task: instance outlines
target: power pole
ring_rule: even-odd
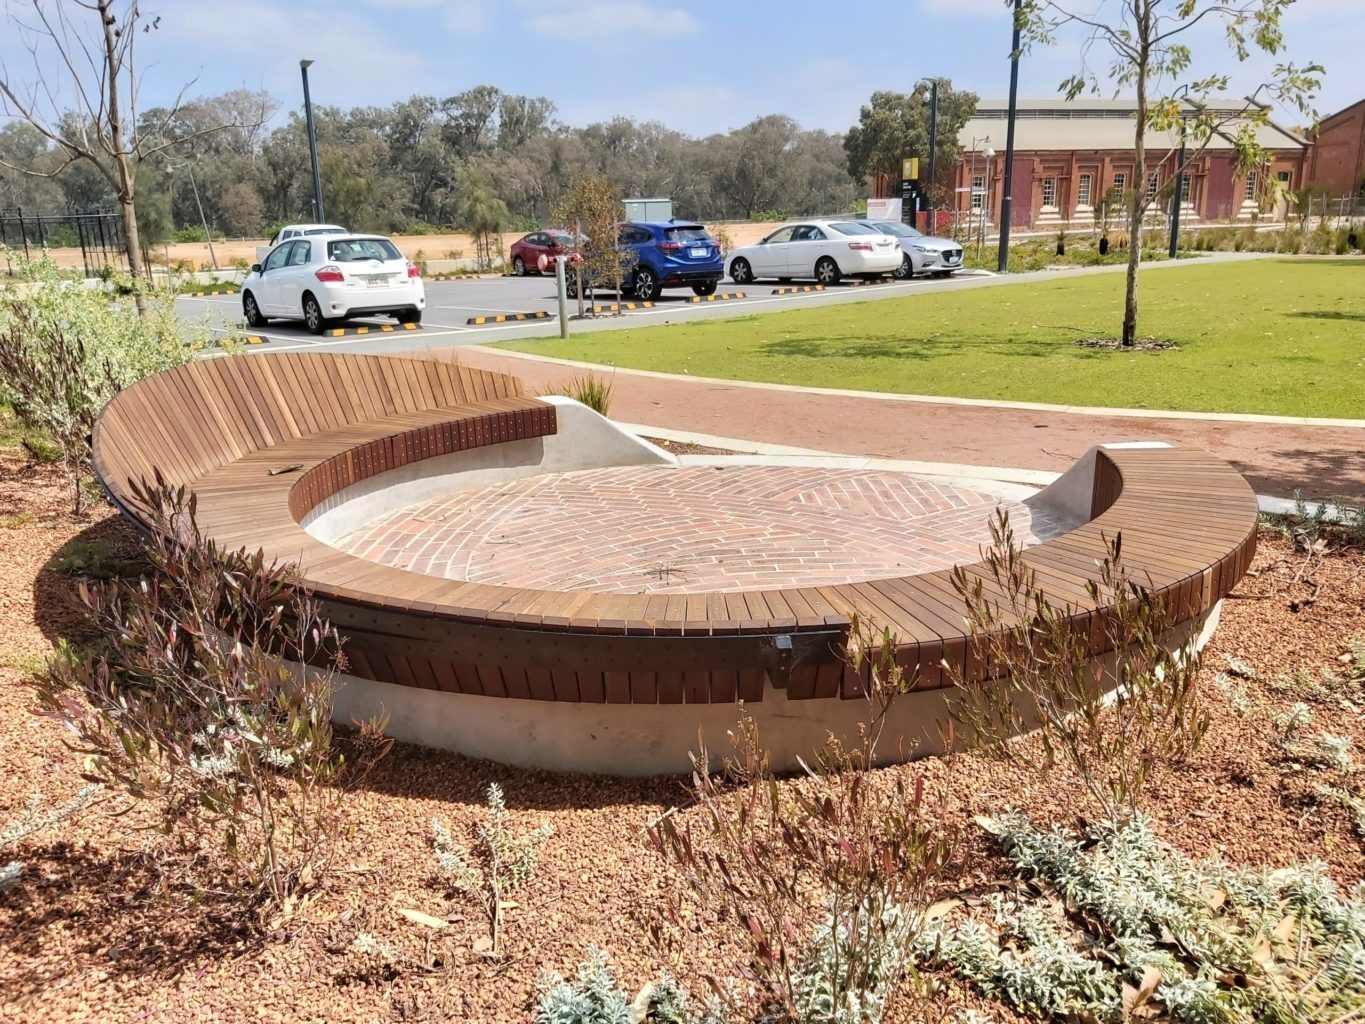
[[[1010,224],[1012,213],[1012,185],[1017,101],[1019,60],[1021,41],[1021,21],[1020,0],[1013,0],[1012,8],[1013,18],[1011,65],[1003,191],[1000,213],[1001,220],[998,244],[998,272],[1003,273],[1007,271]]]

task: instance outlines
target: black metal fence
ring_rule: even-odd
[[[36,257],[45,249],[79,249],[85,274],[93,277],[108,267],[127,267],[120,214],[108,211],[28,214],[19,209],[0,211],[0,247],[20,252],[30,258]],[[14,274],[13,265],[6,265],[5,273]]]

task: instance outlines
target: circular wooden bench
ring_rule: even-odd
[[[555,405],[526,395],[516,378],[439,362],[363,355],[286,353],[198,361],[148,378],[118,394],[99,419],[93,437],[95,472],[113,500],[130,517],[143,524],[129,485],[158,471],[197,494],[200,529],[224,546],[262,548],[268,557],[295,563],[344,637],[352,674],[365,680],[462,695],[580,704],[654,705],[760,703],[780,690],[784,703],[849,698],[863,694],[864,680],[844,658],[852,616],[889,628],[897,641],[896,657],[917,690],[944,688],[943,660],[989,677],[965,626],[964,607],[948,571],[830,586],[736,592],[627,595],[518,589],[419,575],[345,554],[309,533],[309,520],[397,473],[420,474],[428,460],[470,458],[490,446],[539,444],[560,430]],[[1113,535],[1122,532],[1124,564],[1173,603],[1177,626],[1205,616],[1245,573],[1254,552],[1257,512],[1254,494],[1233,468],[1205,453],[1164,447],[1102,448],[1055,489],[1081,524],[1069,533],[1029,548],[1024,556],[1050,600],[1071,607],[1078,622],[1100,621],[1086,591]],[[965,570],[991,585],[980,563]]]

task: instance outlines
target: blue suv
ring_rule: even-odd
[[[625,281],[624,288],[643,301],[654,301],[664,287],[690,286],[697,295],[706,296],[714,293],[724,272],[724,264],[720,246],[701,224],[673,220],[666,222],[628,222],[621,226],[619,240],[621,248],[635,251],[636,260]]]

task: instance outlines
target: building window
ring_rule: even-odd
[[[1156,197],[1158,189],[1158,172],[1148,172],[1145,196],[1150,201]]]
[[[1091,199],[1092,179],[1091,175],[1087,173],[1079,175],[1077,191],[1077,203],[1081,206],[1087,206],[1091,205]]]
[[[1126,172],[1115,172],[1113,179],[1112,190],[1117,193],[1122,193],[1126,187]]]
[[[1043,179],[1042,186],[1042,204],[1046,207],[1055,207],[1057,196],[1057,179],[1054,177],[1048,177]]]
[[[1257,197],[1256,189],[1257,183],[1257,175],[1255,171],[1249,171],[1246,177],[1244,196],[1244,202],[1255,202]]]
[[[1181,199],[1182,205],[1193,205],[1193,198],[1191,188],[1191,178],[1189,174],[1181,174]]]
[[[1277,179],[1283,186],[1285,190],[1290,190],[1292,177],[1290,171],[1281,171],[1277,173]]]
[[[971,181],[971,209],[974,211],[981,211],[983,203],[985,184],[985,178],[981,175],[973,175]]]

